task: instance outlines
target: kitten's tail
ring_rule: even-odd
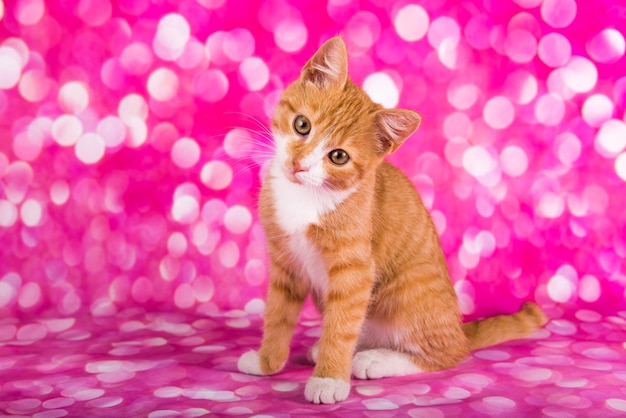
[[[530,302],[525,302],[519,312],[509,315],[500,315],[463,324],[462,329],[470,341],[470,348],[473,350],[490,346],[514,339],[524,338],[543,326],[548,320],[541,308],[534,303]]]

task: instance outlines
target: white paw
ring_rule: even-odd
[[[239,360],[237,365],[239,370],[243,373],[254,375],[265,375],[261,369],[260,361],[260,357],[257,351],[252,350],[245,353],[241,356]]]
[[[310,348],[307,354],[307,356],[308,360],[314,364],[317,364],[317,360],[319,352],[319,341],[318,341]]]
[[[422,371],[416,365],[412,363],[408,355],[388,349],[373,349],[356,353],[352,361],[352,372],[354,376],[359,379],[375,379],[393,376],[401,376],[418,373]]]
[[[328,378],[311,377],[307,382],[305,389],[305,398],[310,402],[317,404],[333,404],[344,400],[348,397],[350,390],[350,383],[338,379]]]

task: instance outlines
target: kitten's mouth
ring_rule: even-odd
[[[303,185],[304,183],[302,179],[298,178],[297,174],[303,172],[301,171],[296,172],[287,168],[284,168],[283,171],[285,175],[286,178],[293,183]]]
[[[287,179],[293,183],[298,185],[314,187],[317,185],[314,180],[310,178],[309,173],[305,170],[295,171],[287,169],[285,171]]]

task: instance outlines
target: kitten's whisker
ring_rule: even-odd
[[[271,131],[268,127],[268,125],[257,118],[251,115],[241,112],[226,112],[226,114],[235,114],[240,116],[244,116],[253,122],[266,133],[270,135],[271,135]]]
[[[273,114],[276,110],[276,105],[275,105],[271,103],[267,100],[266,96],[262,96],[259,92],[255,92],[256,96],[260,98],[263,102],[265,104],[271,109],[271,110]]]

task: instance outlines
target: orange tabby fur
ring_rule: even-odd
[[[274,159],[260,196],[260,217],[266,232],[270,261],[270,275],[263,340],[259,351],[241,356],[239,370],[255,374],[272,374],[281,370],[288,358],[290,342],[299,311],[310,293],[323,318],[321,339],[312,353],[317,366],[304,392],[308,400],[317,403],[331,403],[347,398],[351,373],[358,377],[369,378],[454,367],[474,349],[526,336],[547,322],[544,313],[534,304],[527,302],[518,313],[462,324],[456,297],[434,224],[410,181],[397,169],[382,159],[395,150],[420,126],[420,116],[412,111],[383,109],[348,79],[345,45],[340,38],[333,38],[324,44],[303,69],[300,78],[285,90],[272,121],[273,133],[284,149]],[[294,117],[302,114],[310,121],[311,131],[304,137],[294,130]],[[336,149],[345,150],[351,158],[347,164],[338,166],[330,161],[327,153]],[[294,194],[292,203],[283,195],[291,190],[295,193],[304,190],[315,196],[308,205]],[[394,355],[395,369],[384,364],[386,354]],[[321,160],[309,157],[318,153]]]

